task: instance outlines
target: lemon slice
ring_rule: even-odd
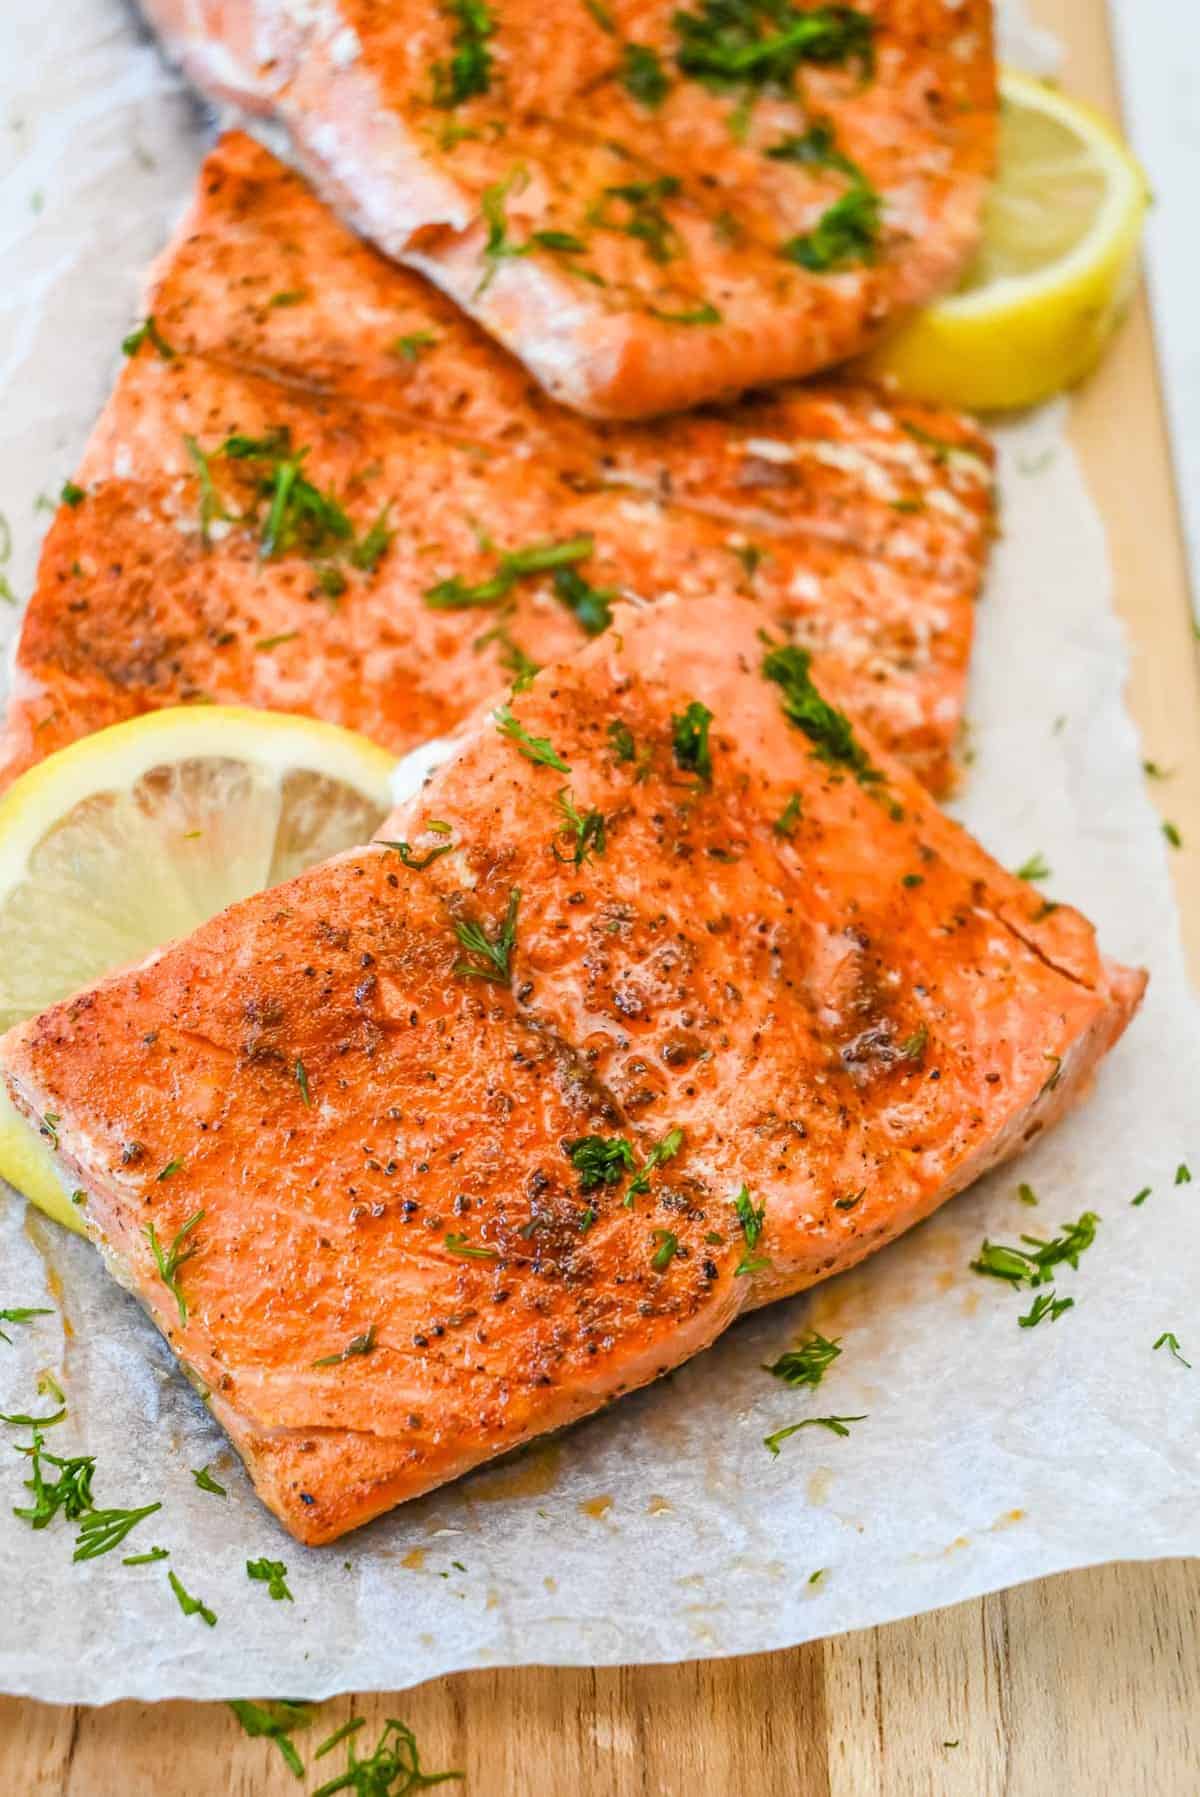
[[[986,204],[982,245],[959,290],[914,316],[864,360],[868,373],[894,377],[901,390],[915,397],[981,410],[1022,408],[1039,402],[1079,380],[1095,365],[1128,304],[1135,285],[1140,231],[1149,196],[1143,172],[1112,128],[1097,112],[1033,78],[1010,70],[1001,76],[999,174]]]
[[[205,706],[163,710],[98,732],[53,755],[18,779],[0,802],[0,1029],[7,1029],[104,974],[191,930],[229,905],[343,849],[369,840],[389,809],[393,756],[350,732],[306,718],[250,709]],[[49,1144],[16,1112],[0,1085],[0,1174],[55,1219],[79,1231],[82,1227],[50,1157]]]

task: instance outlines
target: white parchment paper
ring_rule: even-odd
[[[0,1196],[0,1306],[48,1304],[55,1312],[0,1343],[0,1410],[29,1410],[42,1371],[61,1381],[71,1409],[49,1445],[97,1455],[97,1501],[124,1506],[164,1502],[121,1552],[162,1543],[171,1561],[129,1569],[116,1554],[74,1567],[69,1525],[35,1534],[11,1515],[27,1465],[11,1448],[29,1432],[0,1429],[0,1688],[66,1702],[399,1688],[450,1669],[504,1664],[645,1662],[763,1650],[928,1609],[1043,1574],[1098,1561],[1200,1552],[1200,1134],[1194,1097],[1200,1018],[1185,983],[1161,834],[1143,793],[1137,741],[1121,704],[1125,654],[1112,611],[1103,533],[1053,409],[1001,433],[1004,535],[981,614],[971,709],[976,753],[960,809],[1004,863],[1043,853],[1054,871],[1048,889],[1090,912],[1110,953],[1153,968],[1148,1006],[1100,1075],[1092,1102],[1034,1151],[850,1276],[744,1322],[704,1357],[569,1434],[407,1507],[337,1546],[299,1549],[257,1503],[237,1462],[140,1311],[103,1273],[93,1249]],[[116,0],[4,0],[0,29],[0,502],[14,538],[7,578],[27,592],[43,523],[36,496],[58,491],[106,394],[145,265],[187,199],[203,124]],[[1077,1302],[1057,1323],[1019,1329],[1029,1299],[968,1271],[981,1239],[1047,1233],[1088,1207],[1102,1217],[1096,1244],[1056,1288]],[[818,1393],[788,1393],[761,1368],[809,1326],[842,1338],[843,1352]],[[772,1460],[762,1436],[805,1415],[867,1413],[848,1439],[804,1430]],[[246,1558],[284,1559],[295,1603],[275,1602],[245,1575]],[[165,1580],[167,1565],[219,1615],[215,1629],[181,1614]],[[197,1490],[189,1470],[209,1462],[228,1499]],[[1152,1344],[1172,1329],[1195,1372]],[[1037,1190],[1037,1211],[1017,1201],[1018,1179]],[[1176,1167],[1191,1160],[1197,1183],[1175,1184]]]

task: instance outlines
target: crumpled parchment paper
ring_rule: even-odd
[[[68,1524],[35,1533],[12,1516],[28,1465],[12,1450],[29,1432],[0,1428],[0,1689],[63,1701],[329,1692],[403,1686],[452,1669],[503,1664],[649,1662],[764,1650],[907,1615],[1087,1562],[1200,1552],[1200,1134],[1194,1098],[1200,1019],[1185,980],[1160,831],[1143,794],[1136,737],[1122,707],[1124,651],[1112,611],[1103,535],[1053,409],[1000,433],[1004,534],[981,613],[972,700],[975,754],[960,807],[967,822],[1008,865],[1041,851],[1054,871],[1046,888],[1088,911],[1110,953],[1153,968],[1149,1001],[1083,1109],[1048,1139],[853,1274],[744,1322],[705,1356],[566,1435],[409,1506],[334,1547],[307,1552],[281,1534],[139,1308],[106,1277],[92,1248],[0,1196],[0,1306],[49,1304],[55,1312],[0,1343],[0,1410],[35,1410],[38,1373],[57,1377],[71,1409],[48,1443],[58,1453],[94,1452],[99,1503],[164,1505],[118,1552],[75,1567]],[[6,0],[0,33],[0,500],[14,539],[5,575],[26,593],[42,526],[36,496],[57,493],[108,390],[144,267],[188,197],[204,123],[115,0]],[[1096,1244],[1056,1285],[1077,1304],[1056,1322],[1019,1329],[1029,1298],[968,1270],[982,1239],[1051,1232],[1086,1208],[1101,1215]],[[761,1364],[814,1325],[844,1346],[819,1393],[787,1392]],[[846,1439],[804,1430],[771,1459],[762,1436],[793,1420],[826,1413],[867,1414]],[[262,1554],[286,1562],[294,1603],[272,1602],[244,1565]],[[181,1613],[165,1579],[167,1566],[219,1616],[214,1629]],[[171,1560],[131,1569],[120,1558],[157,1542]],[[211,1462],[226,1500],[197,1489],[189,1470]],[[1173,1330],[1194,1373],[1152,1344]],[[1019,1179],[1036,1189],[1038,1210],[1018,1202]],[[1174,1183],[1192,1156],[1197,1183]]]

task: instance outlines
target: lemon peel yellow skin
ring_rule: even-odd
[[[889,380],[911,397],[983,411],[1021,409],[1041,402],[1081,380],[1095,366],[1128,307],[1137,283],[1139,242],[1149,194],[1144,174],[1111,125],[1092,108],[1031,77],[1008,70],[1001,78],[1001,156],[996,186],[986,210],[982,249],[960,290],[915,315],[858,364],[862,373]]]
[[[394,757],[359,735],[316,720],[248,708],[207,706],[166,709],[116,725],[75,742],[23,774],[0,800],[0,1028],[10,1026],[120,965],[133,962],[237,900],[337,851],[368,839],[389,809]],[[51,1137],[23,1118],[0,1085],[0,1175],[63,1226],[84,1234],[83,1206],[74,1204],[53,1160]]]

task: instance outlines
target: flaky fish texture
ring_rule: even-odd
[[[141,0],[144,13],[199,88],[282,122],[302,163],[331,204],[389,255],[427,275],[523,362],[546,392],[595,417],[645,417],[816,372],[862,350],[899,314],[953,285],[974,252],[995,146],[996,108],[990,0],[861,0],[855,5],[800,5],[780,0],[423,0]]]
[[[457,726],[499,683],[573,651],[602,627],[614,598],[751,593],[769,625],[817,651],[831,666],[856,712],[937,791],[948,786],[992,516],[991,448],[977,428],[957,415],[887,401],[862,385],[791,387],[732,409],[647,425],[596,426],[547,401],[521,368],[421,278],[392,265],[342,227],[297,175],[244,135],[232,134],[204,162],[193,206],[155,271],[145,305],[151,324],[130,336],[128,359],[50,531],[19,642],[0,781],[88,731],[159,706],[208,700],[304,712],[358,729],[398,753]]]
[[[905,766],[845,716],[843,694],[799,648],[764,639],[761,608],[732,597],[619,608],[610,632],[465,728],[456,754],[367,846],[234,907],[192,935],[51,1009],[0,1039],[0,1069],[20,1110],[52,1129],[65,1178],[87,1194],[82,1215],[116,1275],[140,1297],[243,1456],[262,1499],[302,1541],[319,1543],[656,1377],[707,1346],[745,1309],[806,1288],[876,1251],[1046,1128],[1077,1101],[1139,1003],[1145,976],[1103,959],[1088,921],[1068,906],[1049,907],[940,812]]]

